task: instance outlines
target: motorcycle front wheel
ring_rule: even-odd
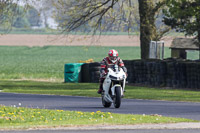
[[[115,93],[114,102],[114,106],[115,108],[119,108],[121,104],[121,87],[117,86],[115,89]]]

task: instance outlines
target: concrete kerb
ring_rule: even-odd
[[[171,123],[169,124],[146,124],[130,125],[100,125],[84,126],[68,127],[62,127],[48,128],[48,130],[107,130],[120,129],[124,130],[122,129],[200,129],[200,123]],[[38,129],[41,130],[46,130],[44,129]]]
[[[160,124],[147,124],[129,125],[96,125],[88,126],[90,125],[84,126],[66,126],[50,127],[37,127],[26,129],[25,129],[26,131],[37,130],[118,130],[131,130],[148,129],[200,129],[200,122],[194,122],[192,123],[178,123]],[[0,129],[0,131],[10,131],[7,129]],[[9,129],[12,130],[22,130],[20,129]]]

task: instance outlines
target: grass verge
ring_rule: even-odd
[[[64,127],[71,126],[96,125],[115,125],[119,124],[120,125],[135,124],[156,123],[168,123],[189,122],[195,122],[197,121],[181,118],[176,118],[159,116],[159,115],[155,116],[145,115],[134,115],[116,114],[108,112],[103,112],[99,111],[95,112],[90,112],[70,111],[56,110],[36,109],[24,108],[16,107],[18,108],[10,107],[0,106],[0,129],[18,129],[37,128],[44,127],[46,128],[51,127],[62,126]]]
[[[99,84],[91,83],[68,83],[48,82],[44,82],[24,81],[16,81],[0,80],[0,90],[3,92],[25,93],[38,94],[62,95],[80,96],[97,97],[101,96],[96,93],[98,88]],[[126,89],[125,98],[134,99],[145,99],[158,100],[179,101],[196,102],[200,102],[200,91],[189,90],[177,89],[169,89],[153,88],[134,86],[126,86]]]

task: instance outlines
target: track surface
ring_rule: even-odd
[[[101,99],[99,98],[78,97],[70,96],[64,96],[44,95],[22,94],[4,93],[0,93],[0,104],[7,106],[13,106],[20,107],[18,106],[35,108],[48,109],[73,110],[78,111],[83,111],[94,112],[98,111],[107,112],[117,113],[130,114],[147,114],[145,115],[157,114],[165,116],[178,117],[187,118],[196,120],[200,120],[200,103],[180,102],[162,101],[146,100],[124,99],[122,100],[122,104],[120,108],[119,109],[115,109],[112,104],[111,108],[104,108],[101,103]]]

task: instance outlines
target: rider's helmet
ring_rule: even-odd
[[[109,51],[108,54],[109,59],[112,63],[116,63],[116,62],[118,58],[118,52],[115,50],[113,49]]]

